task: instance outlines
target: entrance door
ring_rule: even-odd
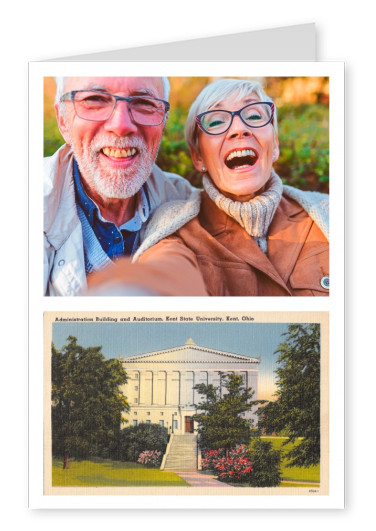
[[[194,431],[193,425],[193,421],[192,417],[188,416],[186,416],[185,419],[185,433],[193,433]]]

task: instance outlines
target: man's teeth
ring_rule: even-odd
[[[231,152],[226,159],[228,161],[229,161],[236,157],[242,157],[249,156],[256,157],[256,153],[251,149],[243,149],[245,150],[240,150]]]
[[[107,156],[115,158],[124,158],[128,157],[133,156],[135,155],[137,151],[135,148],[125,149],[115,149],[106,147],[102,149],[103,153]]]

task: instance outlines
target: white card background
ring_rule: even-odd
[[[79,311],[89,311],[96,308],[102,311],[144,311],[148,309],[176,311],[218,310],[229,311],[330,311],[329,347],[330,369],[330,455],[335,454],[337,458],[330,460],[330,496],[311,497],[305,496],[278,497],[258,496],[245,502],[233,497],[222,498],[220,506],[230,508],[239,507],[308,508],[342,508],[343,504],[343,356],[344,349],[343,336],[343,245],[344,197],[343,174],[343,106],[344,100],[343,63],[291,62],[269,62],[265,63],[239,62],[170,62],[166,63],[152,62],[44,62],[31,64],[29,81],[30,103],[29,107],[31,148],[30,153],[30,181],[36,175],[43,175],[43,162],[39,146],[42,142],[43,116],[40,92],[43,85],[43,77],[52,75],[89,76],[99,72],[103,75],[119,75],[126,70],[128,76],[154,75],[181,76],[246,76],[250,71],[254,77],[275,76],[328,76],[330,88],[330,209],[331,223],[330,266],[332,282],[330,297],[258,297],[252,300],[245,297],[203,298],[185,297],[135,297],[131,298],[115,297],[42,297],[42,260],[37,259],[37,253],[31,257],[29,266],[30,277],[34,279],[30,286],[30,328],[33,332],[30,342],[30,359],[38,361],[30,366],[30,455],[34,457],[30,462],[30,501],[32,508],[98,508],[118,508],[129,507],[170,508],[171,496],[155,497],[132,497],[131,503],[116,496],[43,496],[42,477],[43,466],[40,449],[43,445],[43,421],[41,413],[43,409],[43,312],[48,310]],[[42,249],[43,217],[43,204],[42,181],[30,188],[30,246],[34,249]],[[190,497],[178,496],[174,503],[174,507],[214,508],[218,502],[215,498],[194,496]]]

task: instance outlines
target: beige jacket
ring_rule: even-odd
[[[73,177],[73,153],[68,145],[63,145],[53,156],[45,158],[44,165],[44,295],[50,295],[71,296],[76,295],[87,286],[84,257],[82,230],[76,207]],[[176,175],[164,172],[154,165],[150,176],[146,183],[152,213],[160,205],[170,201],[187,200],[192,197],[197,197],[198,191],[192,188],[186,180]],[[143,230],[140,237],[143,242]]]

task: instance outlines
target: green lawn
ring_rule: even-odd
[[[115,486],[136,487],[161,486],[165,487],[172,486],[189,486],[189,484],[174,473],[151,468],[147,468],[143,465],[135,463],[111,461],[110,460],[82,461],[70,461],[69,469],[63,470],[61,460],[53,459],[52,476],[52,486]]]
[[[294,467],[286,467],[288,461],[282,457],[282,464],[281,468],[282,476],[282,480],[287,482],[316,483],[320,483],[320,465],[318,465],[306,468]],[[287,439],[283,437],[260,437],[264,440],[269,441],[272,443],[274,449],[282,450],[282,455],[293,448],[293,446],[299,444],[298,438],[294,443],[289,443],[283,447],[283,442]],[[288,486],[285,484],[281,484],[281,486]],[[312,486],[310,485],[299,485],[302,486]],[[292,484],[287,485],[292,487]]]

